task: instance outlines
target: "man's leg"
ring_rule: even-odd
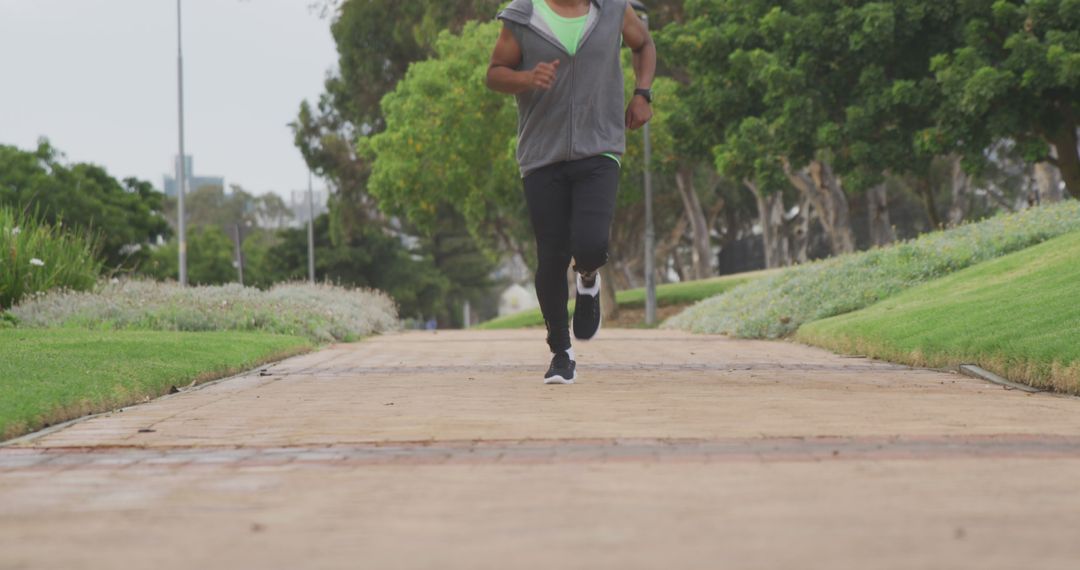
[[[564,172],[564,164],[555,164],[531,173],[524,180],[525,196],[536,240],[538,263],[535,280],[538,299],[548,330],[548,343],[552,353],[565,352],[571,348],[567,311],[568,293],[566,283],[566,273],[571,257],[570,245],[571,211],[570,187]]]
[[[574,318],[574,337],[585,340],[593,338],[599,330],[601,321],[599,269],[607,263],[611,223],[614,215],[620,172],[618,163],[607,157],[600,156],[575,162],[571,175],[572,209],[571,219],[572,231],[571,251],[574,258],[574,268],[578,275],[578,292]]]

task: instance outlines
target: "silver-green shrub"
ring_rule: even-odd
[[[702,333],[721,333],[743,338],[779,338],[793,333],[805,323],[861,309],[913,286],[987,260],[1005,255],[1072,231],[1080,231],[1080,202],[1068,201],[992,218],[945,231],[926,234],[918,238],[889,247],[842,256],[791,268],[773,276],[750,282],[719,296],[702,301],[664,323],[664,328],[676,328]]]
[[[81,328],[192,331],[258,331],[307,337],[316,342],[351,341],[364,336],[398,328],[397,307],[388,296],[378,291],[348,289],[332,285],[283,284],[266,291],[235,285],[182,288],[176,284],[140,280],[114,281],[100,285],[92,292],[56,291],[34,295],[10,310],[21,327],[77,327]]]

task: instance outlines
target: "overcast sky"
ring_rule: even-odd
[[[172,157],[177,154],[176,0],[0,0],[0,143],[29,149],[44,135],[72,161],[99,163],[117,178],[136,176],[162,188],[162,175],[172,170]],[[337,63],[329,22],[308,10],[309,0],[183,0],[186,151],[193,156],[196,175],[218,175],[255,193],[273,191],[286,195],[289,190],[307,188],[307,171],[287,127],[304,99],[316,102],[326,73]]]

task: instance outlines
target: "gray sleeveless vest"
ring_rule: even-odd
[[[575,56],[571,57],[538,13],[534,13],[532,0],[515,0],[497,16],[511,31],[521,47],[522,63],[518,70],[531,70],[540,62],[560,61],[556,81],[550,90],[531,90],[516,96],[519,114],[517,158],[523,178],[535,170],[554,163],[583,159],[607,153],[622,155],[625,151],[624,82],[621,63],[622,27],[627,0],[592,0],[584,34]]]

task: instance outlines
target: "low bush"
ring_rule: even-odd
[[[770,274],[770,271],[757,271],[740,274],[730,275],[701,280],[664,284],[657,286],[657,303],[659,307],[685,305],[717,295],[748,281]],[[480,324],[477,328],[483,330],[510,329],[545,326],[541,311],[537,308],[496,318]],[[616,296],[619,309],[636,309],[644,307],[646,294],[644,287],[622,291],[617,291]],[[568,312],[572,315],[575,301],[571,298],[568,304]]]
[[[0,310],[10,307],[28,295],[56,288],[64,288],[72,290],[90,290],[98,280],[102,265],[96,256],[98,247],[95,238],[85,232],[63,228],[61,223],[53,226],[44,223],[35,216],[22,213],[9,207],[0,206]]]
[[[35,295],[9,310],[23,328],[65,327],[175,331],[257,331],[306,337],[317,343],[355,340],[364,336],[393,329],[399,325],[393,300],[381,292],[366,290],[353,290],[331,285],[285,284],[263,291],[234,284],[221,286],[183,288],[176,284],[137,280],[102,284],[90,292],[59,291]]]
[[[945,231],[931,233],[890,247],[842,256],[791,268],[781,273],[742,285],[722,295],[701,302],[666,322],[663,326],[705,333],[722,333],[744,338],[776,338],[790,335],[805,323],[858,310],[917,285],[984,261],[1014,252],[1080,228],[1080,202],[1069,201],[997,217]]]

